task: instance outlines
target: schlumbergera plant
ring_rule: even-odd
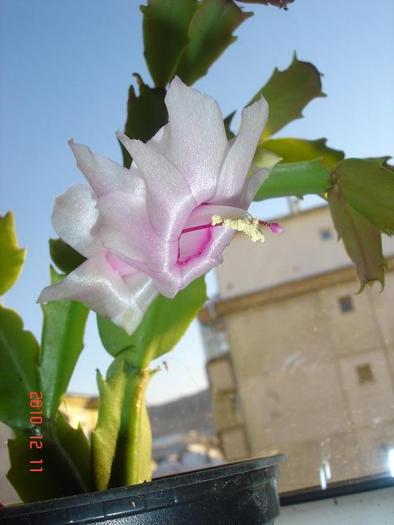
[[[16,435],[8,443],[11,468],[7,477],[24,501],[34,501],[151,480],[151,432],[144,396],[153,372],[149,363],[173,348],[207,298],[203,274],[220,263],[224,249],[237,229],[244,232],[254,240],[263,240],[265,227],[279,232],[279,225],[267,223],[246,213],[251,201],[290,196],[318,195],[327,201],[337,232],[356,268],[361,287],[378,280],[383,287],[385,266],[381,237],[394,231],[394,171],[387,158],[346,159],[344,153],[327,147],[325,139],[272,138],[291,121],[302,117],[302,109],[315,98],[323,96],[320,73],[311,63],[300,61],[295,54],[287,70],[276,70],[242,112],[240,127],[236,135],[230,130],[233,113],[224,119],[216,102],[190,87],[235,39],[233,32],[250,17],[232,0],[150,0],[142,7],[145,56],[155,87],[148,86],[137,74],[138,96],[130,86],[124,133],[118,133],[123,155],[123,166],[92,152],[85,146],[69,141],[78,165],[89,183],[74,186],[56,200],[52,221],[60,240],[50,240],[51,284],[40,295],[44,319],[40,345],[15,312],[0,305],[0,418]],[[99,407],[97,425],[88,438],[81,429],[72,428],[62,410],[62,400],[81,351],[89,308],[97,313],[98,329],[104,347],[114,358],[104,378],[98,370]],[[12,286],[22,269],[24,253],[17,244],[11,213],[0,219],[0,296]],[[284,7],[291,1],[271,0],[253,2]],[[38,475],[29,468],[35,460],[43,469]]]

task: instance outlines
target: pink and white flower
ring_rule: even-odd
[[[131,168],[127,169],[108,159],[91,152],[86,146],[69,141],[78,165],[90,185],[74,185],[56,200],[52,217],[53,226],[58,236],[88,259],[61,282],[43,289],[38,302],[66,299],[80,301],[101,315],[110,319],[130,333],[138,326],[147,308],[159,292],[170,299],[195,279],[222,262],[222,254],[235,232],[223,224],[212,225],[212,216],[241,219],[268,173],[265,169],[250,171],[257,144],[267,119],[268,110],[266,101],[262,98],[242,111],[239,133],[230,143],[226,137],[221,111],[213,99],[183,84],[180,79],[175,78],[170,85],[165,99],[170,121],[146,144],[118,133],[119,139],[133,158]]]

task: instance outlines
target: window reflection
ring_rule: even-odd
[[[340,308],[342,313],[345,313],[353,311],[354,309],[352,297],[348,296],[347,296],[339,298],[339,302]]]
[[[370,364],[363,364],[356,367],[357,374],[359,382],[359,384],[374,382],[374,376]]]
[[[321,228],[320,231],[320,236],[321,240],[329,240],[333,238],[333,232],[331,228],[327,228]]]
[[[394,448],[393,448],[389,450],[388,457],[388,462],[390,473],[391,476],[394,477]]]

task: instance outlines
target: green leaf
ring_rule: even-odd
[[[262,141],[271,136],[292,121],[303,117],[302,111],[307,104],[316,97],[323,97],[326,95],[322,92],[321,75],[314,65],[308,62],[299,61],[295,53],[293,60],[289,67],[285,71],[280,71],[276,68],[268,81],[262,89],[255,95],[250,104],[257,100],[262,95],[265,97],[269,105],[269,117],[265,128],[261,137]]]
[[[131,351],[127,350],[116,357],[108,370],[107,379],[103,380],[99,371],[97,377],[100,399],[97,424],[92,436],[92,454],[95,485],[99,491],[109,487],[121,486],[142,483],[151,479],[151,449],[152,441],[150,424],[145,403],[145,392],[151,376],[149,369],[139,369],[130,364]]]
[[[140,6],[143,13],[143,22],[144,54],[150,72],[156,86],[163,87],[169,82],[174,75],[177,64],[188,41],[188,34],[190,22],[198,4],[195,0],[149,0],[147,6]]]
[[[372,223],[381,231],[389,235],[394,234],[394,172],[384,164],[385,159],[356,159],[354,158],[345,160],[338,165],[332,175],[334,183],[338,186],[345,200],[353,208],[368,219]]]
[[[228,140],[230,140],[235,137],[235,134],[230,129],[233,118],[236,112],[237,111],[234,111],[231,113],[223,120],[226,134]]]
[[[62,271],[67,274],[71,272],[86,260],[82,255],[67,244],[63,240],[59,239],[49,239],[49,245],[50,255],[52,260],[57,267]]]
[[[41,390],[44,394],[45,401],[44,406],[44,413],[46,418],[54,418],[62,398],[67,388],[78,359],[83,348],[83,338],[89,310],[80,303],[71,301],[52,301],[42,306],[44,320],[42,329],[41,348],[39,367],[39,373]],[[51,267],[51,283],[53,284],[62,280],[63,276],[59,275]]]
[[[56,420],[36,428],[42,436],[43,447],[40,449],[28,447],[31,441],[30,436],[36,434],[25,432],[18,432],[15,438],[7,441],[11,468],[6,476],[24,502],[32,502],[67,496],[92,491],[92,485],[90,467],[90,448],[89,443],[81,428],[75,429],[69,425],[62,414],[58,413]],[[29,472],[29,460],[43,460],[43,472]]]
[[[92,434],[92,454],[93,476],[96,490],[105,490],[108,486],[111,475],[112,465],[115,456],[116,446],[121,420],[121,410],[125,385],[127,378],[123,373],[124,365],[123,356],[113,361],[108,371],[106,380],[105,381],[97,369],[97,381],[99,393],[99,402],[98,417],[96,427]]]
[[[39,390],[36,366],[38,360],[39,346],[33,335],[23,329],[23,323],[17,313],[12,310],[0,306],[0,420],[12,428],[21,429],[29,428],[29,392]]]
[[[132,139],[138,139],[146,142],[153,137],[158,130],[168,122],[168,113],[164,102],[164,98],[166,93],[165,89],[159,88],[151,88],[143,82],[139,75],[135,75],[139,88],[139,96],[136,96],[133,85],[130,85],[127,109],[127,119],[125,125],[125,134]],[[122,145],[124,165],[128,168],[131,164],[131,157]]]
[[[305,195],[309,194],[324,195],[332,185],[328,170],[324,168],[319,160],[315,160],[304,162],[296,162],[288,164],[278,163],[272,170],[268,178],[262,185],[258,191],[254,199],[256,201],[277,197],[294,196],[301,198]]]
[[[315,160],[319,159],[325,168],[332,169],[344,158],[344,152],[327,147],[325,138],[319,139],[313,141],[309,140],[293,138],[277,138],[264,141],[261,147],[270,150],[282,158],[284,163],[289,163]]]
[[[204,276],[192,282],[189,286],[177,294],[173,300],[160,295],[154,300],[146,312],[141,323],[131,336],[110,321],[97,316],[100,336],[104,346],[111,355],[115,356],[126,349],[132,349],[134,366],[143,368],[148,365],[151,360],[158,357],[172,349],[180,339],[195,316],[206,300],[206,289]]]
[[[257,168],[264,168],[270,170],[272,170],[276,165],[282,161],[282,157],[279,156],[270,150],[266,149],[262,147],[258,147],[255,153],[252,165]],[[254,170],[252,169],[248,172],[252,175]]]
[[[120,327],[116,325],[110,320],[97,315],[97,320],[99,333],[101,341],[104,347],[108,352],[110,354],[115,357],[121,352],[130,348],[132,343],[131,342],[131,336],[128,335],[125,330]]]
[[[233,34],[234,30],[245,20],[253,14],[242,11],[232,0],[202,0],[194,14],[190,24],[189,33],[189,42],[185,49],[177,67],[176,72],[185,83],[191,85],[198,79],[206,74],[211,65],[236,38]]]
[[[384,282],[384,271],[386,264],[382,251],[381,235],[377,227],[369,222],[366,218],[351,207],[346,201],[337,186],[328,193],[328,200],[333,221],[339,238],[342,239],[346,250],[349,256],[355,265],[360,282],[360,291],[364,288],[366,284],[376,281],[380,282],[383,288]]]
[[[4,217],[0,216],[0,296],[4,294],[15,283],[19,276],[22,269],[26,252],[24,249],[20,249],[18,246],[15,230],[14,217],[12,212],[8,212]]]

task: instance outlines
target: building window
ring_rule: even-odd
[[[359,384],[370,383],[375,381],[373,373],[370,364],[357,365],[356,370],[359,383]]]
[[[320,230],[320,236],[321,240],[327,240],[332,239],[333,235],[332,230],[329,228],[323,228],[321,229]]]
[[[353,311],[354,309],[353,301],[351,297],[349,296],[345,296],[340,298],[339,297],[339,302],[340,308],[342,313],[347,313]]]

